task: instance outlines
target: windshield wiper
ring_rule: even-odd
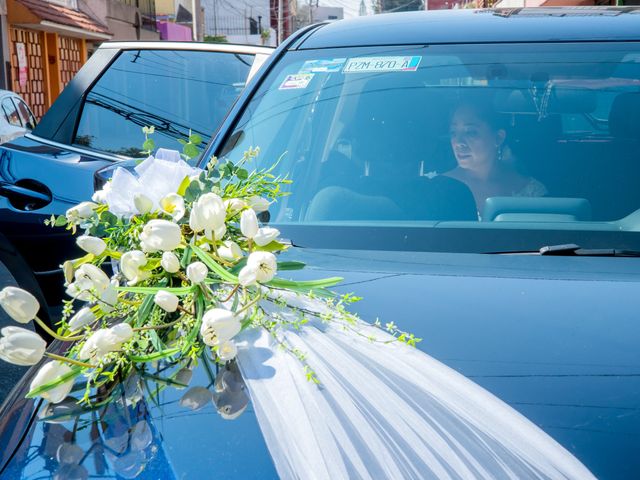
[[[601,257],[640,257],[640,251],[620,249],[589,249],[583,248],[576,244],[562,244],[558,245],[544,246],[538,250],[524,251],[514,251],[490,252],[494,254],[537,254],[545,256],[578,256]]]

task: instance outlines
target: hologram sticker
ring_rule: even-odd
[[[383,57],[361,57],[348,59],[343,69],[343,73],[358,73],[381,72],[410,71],[416,71],[421,61],[422,56],[385,56]]]
[[[337,58],[335,59],[327,59],[309,60],[304,63],[299,72],[300,73],[325,73],[340,72],[343,66],[347,59],[345,58]]]
[[[302,89],[306,88],[314,76],[315,74],[309,73],[296,74],[288,75],[284,80],[279,87],[279,90],[296,89]]]

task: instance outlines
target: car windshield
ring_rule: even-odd
[[[561,43],[392,46],[289,51],[262,82],[218,155],[236,161],[251,146],[262,147],[254,168],[266,168],[279,158],[276,173],[292,178],[291,195],[281,199],[269,209],[271,222],[284,227],[295,243],[312,246],[460,251],[508,251],[537,249],[545,245],[575,243],[585,247],[640,248],[637,231],[640,227],[640,136],[636,127],[640,120],[640,52],[634,43]]]

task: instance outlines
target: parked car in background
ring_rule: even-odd
[[[394,322],[423,339],[418,347],[473,380],[531,420],[578,458],[598,479],[639,477],[640,387],[640,330],[638,297],[640,267],[640,9],[580,7],[422,12],[379,15],[313,26],[293,35],[274,53],[239,98],[201,158],[201,167],[213,156],[236,161],[249,146],[262,148],[252,168],[266,168],[281,159],[273,173],[290,176],[292,193],[271,206],[266,217],[294,246],[283,256],[314,267],[291,275],[345,278],[338,291],[364,297],[353,307],[364,320]],[[0,472],[8,478],[51,476],[58,472],[117,478],[205,478],[213,474],[225,478],[276,478],[275,470],[251,407],[235,421],[225,421],[215,412],[223,408],[205,368],[199,366],[190,385],[206,387],[201,397],[171,388],[135,407],[113,404],[99,411],[79,413],[74,396],[55,408],[25,398],[30,379],[29,375],[0,412]],[[499,162],[503,176],[485,185],[468,175],[471,163]],[[180,407],[181,403],[203,408],[195,413]],[[69,154],[54,150],[61,165]],[[439,431],[450,428],[430,417]],[[76,452],[73,462],[59,452]],[[492,476],[481,464],[476,471]],[[457,450],[454,431],[450,445]]]
[[[0,117],[0,145],[25,134],[33,130],[37,123],[34,115],[29,107],[19,94],[6,90],[0,90],[0,107],[2,111]]]
[[[0,230],[19,251],[35,273],[50,304],[56,304],[63,296],[60,262],[76,253],[74,241],[67,232],[45,226],[44,219],[63,213],[72,206],[92,196],[98,171],[111,165],[143,156],[142,146],[146,138],[141,127],[150,126],[156,128],[153,137],[156,146],[179,150],[182,146],[177,142],[196,134],[202,138],[201,150],[215,131],[245,85],[271,53],[272,48],[224,44],[164,42],[119,42],[102,44],[55,101],[32,133],[0,146]]]

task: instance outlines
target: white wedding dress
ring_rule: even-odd
[[[350,330],[319,322],[282,332],[288,343],[308,355],[306,360],[316,373],[321,387],[307,380],[301,363],[295,356],[279,347],[268,332],[256,330],[244,332],[238,355],[238,363],[251,397],[260,426],[280,477],[284,479],[420,479],[425,478],[494,479],[509,478],[589,479],[594,477],[585,466],[553,439],[519,413],[478,385],[417,349],[398,343],[384,345],[373,343]],[[388,334],[362,322],[358,329],[366,335],[370,333],[379,339],[390,338]]]

